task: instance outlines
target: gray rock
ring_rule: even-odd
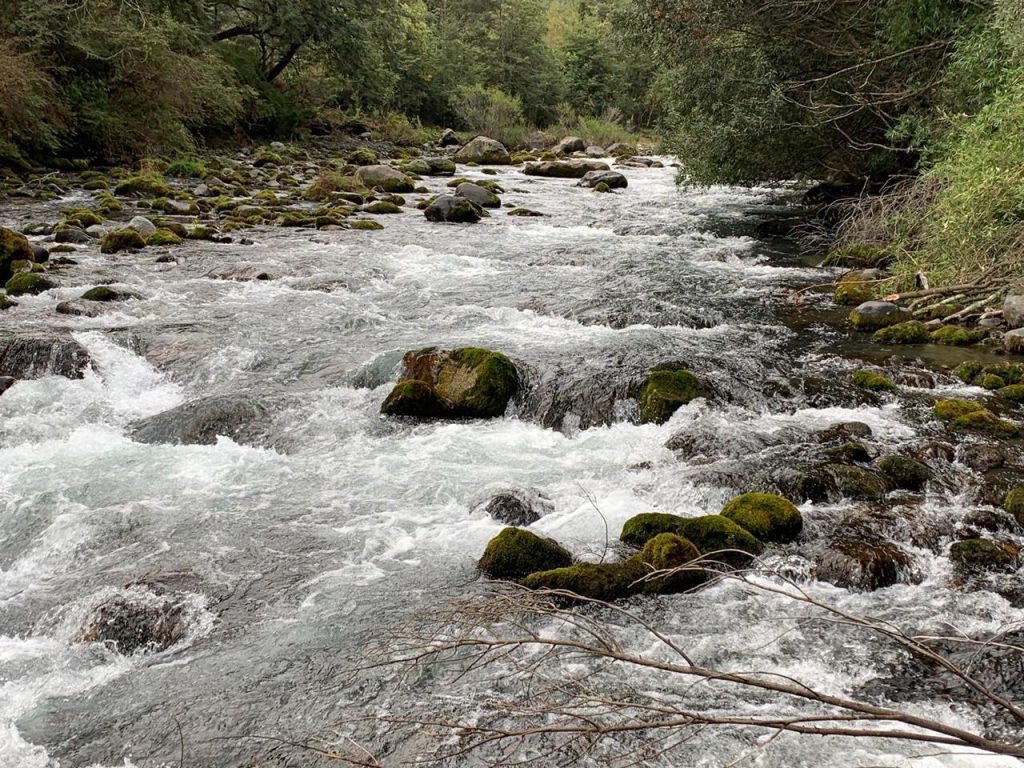
[[[415,187],[414,182],[407,175],[388,165],[371,165],[358,168],[356,175],[360,182],[370,189],[379,188],[386,192],[412,192]]]
[[[600,158],[606,155],[605,151],[602,147],[596,146],[588,146],[585,151],[585,153],[588,157],[595,158]]]
[[[487,514],[496,521],[512,526],[523,527],[528,526],[537,521],[544,515],[553,510],[553,504],[549,499],[538,492],[530,489],[513,488],[496,493],[487,503],[484,508]]]
[[[86,232],[76,227],[69,227],[56,232],[54,239],[55,243],[74,244],[85,244],[90,242],[91,238]]]
[[[511,158],[505,146],[498,141],[482,136],[478,136],[461,148],[454,156],[455,162],[466,163],[473,163],[493,165],[511,165]]]
[[[462,182],[456,189],[456,195],[467,199],[479,206],[485,208],[501,208],[501,200],[499,196],[484,187],[471,182]]]
[[[58,304],[55,309],[56,313],[71,316],[94,317],[101,315],[103,309],[94,302],[72,301],[65,301]]]
[[[481,219],[482,210],[468,199],[455,195],[444,195],[434,200],[423,212],[429,221],[438,222],[461,223],[476,223]]]
[[[563,155],[569,155],[575,152],[582,152],[586,150],[587,145],[580,137],[569,136],[564,138],[551,150],[556,153]]]
[[[8,376],[17,379],[32,379],[50,375],[55,375],[73,379],[81,379],[90,365],[90,358],[86,349],[80,344],[68,335],[51,334],[14,335],[0,339],[0,376]]]
[[[1018,328],[1004,333],[1003,340],[1004,348],[1009,352],[1019,354],[1024,354],[1024,328]]]
[[[581,179],[588,173],[594,171],[609,171],[610,167],[606,163],[594,160],[575,159],[567,161],[554,161],[535,163],[527,163],[524,169],[524,174],[555,178],[570,178]]]
[[[103,225],[92,225],[85,230],[90,237],[98,239],[102,237],[110,229]]]
[[[1013,329],[1024,327],[1024,294],[1018,293],[1012,291],[1004,298],[1003,311],[1003,316],[1009,327]]]
[[[49,250],[42,246],[34,245],[32,247],[35,263],[46,263],[49,259]]]
[[[183,640],[188,630],[185,596],[172,594],[158,596],[147,590],[131,589],[111,596],[91,610],[74,641],[81,643],[102,643],[112,647],[115,651],[123,655],[131,655],[141,651],[161,652]]]
[[[16,383],[17,380],[12,377],[4,376],[0,378],[0,396]]]
[[[911,320],[913,316],[908,310],[890,302],[878,301],[870,301],[859,305],[851,312],[850,319],[854,326],[860,330],[873,331]]]
[[[587,172],[579,182],[578,186],[589,188],[595,187],[599,184],[604,183],[611,189],[623,189],[628,187],[628,180],[624,175],[618,172],[609,170],[605,171],[596,170]]]
[[[206,183],[201,183],[195,187],[192,191],[193,195],[197,197],[206,197],[210,195],[210,188]]]
[[[174,200],[169,200],[165,203],[164,208],[165,212],[174,215],[189,215],[197,211],[194,204],[186,202]]]
[[[620,142],[616,142],[609,146],[606,151],[608,155],[616,157],[631,157],[636,155],[636,149],[630,145]]]
[[[458,136],[455,131],[449,128],[444,131],[438,142],[439,147],[457,146],[461,143]]]
[[[277,268],[271,265],[249,262],[237,262],[216,267],[207,272],[206,276],[214,279],[239,281],[270,280],[279,279],[281,275]]]
[[[147,218],[143,216],[136,216],[128,223],[127,227],[136,231],[146,239],[156,232],[157,227]]]
[[[270,412],[265,405],[247,396],[233,395],[213,397],[193,401],[134,423],[130,428],[131,437],[139,443],[158,444],[211,445],[216,443],[218,437],[223,436],[242,444],[259,445],[265,436],[270,422]]]

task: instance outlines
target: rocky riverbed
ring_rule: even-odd
[[[996,346],[950,346],[929,334],[910,346],[854,328],[830,292],[794,292],[843,275],[780,234],[802,209],[800,188],[680,189],[668,159],[563,143],[558,152],[515,155],[481,140],[461,148],[414,151],[362,145],[269,146],[197,161],[8,178],[0,205],[5,293],[0,314],[0,657],[2,664],[0,766],[334,765],[301,745],[341,748],[355,734],[387,765],[431,747],[364,724],[382,715],[485,712],[501,688],[472,674],[451,688],[385,670],[355,681],[344,675],[374,639],[475,592],[478,559],[507,524],[557,541],[563,553],[547,564],[627,562],[638,550],[615,543],[631,518],[653,512],[688,520],[716,515],[741,492],[779,493],[799,507],[800,532],[757,543],[758,567],[796,580],[821,601],[900,624],[912,632],[985,638],[1024,619],[1019,547],[1024,544],[1019,396],[1024,362]],[[669,633],[690,638],[699,657],[729,669],[769,669],[877,702],[891,702],[983,732],[1017,734],[1003,720],[877,639],[805,627],[765,645],[788,606],[723,584],[683,594],[614,593]],[[998,758],[934,756],[937,748],[874,738],[849,742],[786,737],[764,747],[765,765],[1009,765]],[[650,757],[650,765],[724,765],[756,742],[743,731],[697,738],[698,749]],[[999,685],[1014,691],[1020,665],[997,658]]]

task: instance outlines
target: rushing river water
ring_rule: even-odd
[[[108,256],[84,249],[58,287],[2,315],[3,332],[67,331],[90,352],[94,368],[80,381],[50,376],[18,383],[0,398],[0,767],[334,766],[293,743],[342,744],[350,719],[428,710],[442,693],[446,710],[470,716],[490,695],[472,681],[440,691],[423,681],[407,686],[387,670],[352,683],[340,673],[358,660],[365,642],[385,636],[416,612],[447,605],[472,589],[476,558],[500,527],[480,506],[493,491],[510,486],[538,489],[550,500],[550,512],[532,527],[583,555],[598,552],[635,513],[654,510],[690,515],[716,513],[734,490],[701,479],[665,445],[682,428],[695,429],[742,455],[745,439],[857,420],[870,424],[880,445],[914,439],[918,424],[896,400],[845,401],[841,393],[812,396],[801,383],[808,368],[837,381],[852,366],[830,354],[838,334],[811,321],[799,331],[783,322],[792,288],[822,279],[794,253],[753,240],[755,217],[785,199],[785,189],[679,190],[670,169],[628,169],[629,189],[610,196],[502,169],[503,200],[545,212],[544,218],[511,218],[502,210],[474,226],[431,225],[416,211],[385,217],[379,233],[256,229],[250,245],[190,243],[175,250],[177,263],[155,263],[156,251]],[[813,681],[830,691],[847,693],[895,670],[892,655],[837,630],[764,645],[787,606],[725,585],[694,595],[651,600],[640,609],[729,667],[769,669]],[[482,422],[412,424],[378,415],[404,351],[430,346],[490,346],[516,359],[529,385],[506,418]],[[933,631],[982,632],[1024,617],[1001,596],[949,587],[949,560],[919,549],[920,582],[860,594],[813,582],[806,587],[822,600]],[[111,595],[156,602],[159,587],[185,594],[186,636],[167,651],[124,656],[101,644],[74,642],[85,615]],[[1013,760],[944,754],[940,748],[882,740],[847,741],[788,736],[770,743],[750,763],[765,766],[1003,766]],[[241,395],[265,409],[268,421],[249,445],[222,438],[214,445],[147,444],[132,439],[128,425],[194,399]],[[623,395],[656,364],[681,360],[716,386],[717,403],[694,402],[662,426],[634,424],[637,403]],[[650,766],[724,766],[754,741],[708,731],[689,749],[642,762]],[[53,306],[100,282],[113,282],[142,295],[91,319],[54,315]],[[978,714],[939,699],[911,703],[915,711],[980,729]],[[967,504],[948,484],[927,496],[922,509],[962,517]],[[210,279],[211,270],[250,261],[275,279],[243,282]],[[33,202],[0,208],[0,224],[21,226],[54,210]],[[837,516],[845,505],[804,505],[809,527]],[[423,745],[377,744],[380,753],[408,760]]]

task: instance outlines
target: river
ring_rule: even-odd
[[[352,681],[341,673],[360,660],[362,649],[421,611],[440,610],[474,590],[475,561],[500,526],[481,507],[493,491],[510,486],[536,489],[549,499],[549,512],[532,527],[582,555],[595,555],[632,514],[654,510],[690,515],[716,513],[735,491],[705,479],[665,445],[681,429],[697,430],[742,456],[746,439],[858,420],[871,426],[879,446],[914,440],[921,428],[912,408],[891,397],[867,403],[847,395],[840,379],[855,365],[833,353],[845,336],[816,317],[793,323],[792,289],[824,279],[792,246],[755,239],[756,222],[795,196],[785,188],[680,190],[671,168],[628,169],[629,189],[598,195],[567,180],[535,179],[501,168],[502,199],[549,215],[514,219],[501,209],[477,225],[431,224],[417,210],[380,218],[386,229],[372,233],[260,228],[245,233],[252,245],[201,243],[108,256],[83,248],[57,287],[1,315],[2,333],[67,332],[89,352],[94,367],[79,381],[51,376],[18,382],[0,401],[0,767],[337,766],[295,744],[343,745],[348,721],[387,712],[476,712],[489,698],[480,681],[434,691],[428,681],[403,685],[390,669]],[[646,601],[639,608],[730,667],[767,668],[847,693],[897,668],[891,652],[838,631],[807,632],[759,649],[788,606],[725,584],[699,593]],[[494,347],[515,359],[528,391],[504,419],[455,423],[390,422],[378,414],[405,351],[434,345]],[[926,629],[951,626],[972,634],[1024,619],[1024,613],[993,592],[953,588],[947,558],[917,546],[918,580],[860,593],[812,581],[806,586],[822,601]],[[768,744],[749,764],[767,766],[1005,766],[1009,759],[946,754],[938,747],[879,739],[845,740],[787,736]],[[125,656],[102,644],[74,642],[85,617],[111,595],[158,603],[161,587],[182,595],[186,636],[166,651]],[[146,444],[132,439],[129,425],[197,398],[242,396],[265,410],[268,420],[255,439],[203,445]],[[636,425],[636,402],[621,394],[656,364],[681,360],[713,384],[720,397],[684,406],[666,425]],[[642,762],[648,766],[723,766],[753,743],[749,735],[708,732],[684,749]],[[55,315],[54,305],[110,281],[142,295],[92,318]],[[0,224],[17,227],[53,216],[58,204],[10,201],[0,206]],[[961,518],[975,502],[939,483],[921,508]],[[937,699],[908,705],[971,729],[983,727],[972,709]],[[254,263],[273,280],[212,280],[212,269]],[[852,507],[843,502],[803,505],[810,529]],[[386,765],[404,749],[369,728]],[[825,381],[815,394],[802,384],[810,370]],[[808,311],[828,315],[827,301],[811,296]]]

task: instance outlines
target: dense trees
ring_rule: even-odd
[[[226,133],[286,136],[303,130],[316,113],[333,110],[375,115],[397,113],[437,125],[458,121],[474,95],[489,91],[500,104],[513,105],[520,134],[529,126],[544,127],[568,113],[597,115],[619,100],[624,81],[609,12],[629,0],[603,0],[597,16],[585,0],[183,0],[79,0],[12,0],[0,21],[0,71],[10,74],[0,87],[0,151],[10,162],[20,155],[64,154],[119,159],[182,146]]]

